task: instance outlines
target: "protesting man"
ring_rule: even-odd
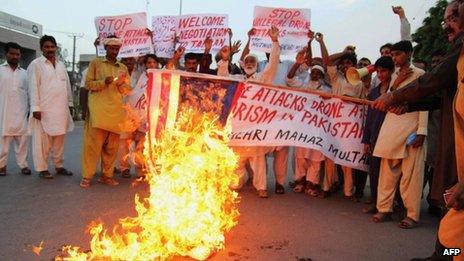
[[[120,184],[113,177],[113,168],[119,144],[119,138],[125,118],[125,112],[123,106],[123,97],[127,95],[131,90],[129,82],[129,74],[126,66],[116,60],[122,43],[120,39],[113,37],[108,37],[103,42],[106,52],[106,58],[96,58],[90,63],[86,81],[86,87],[89,91],[89,114],[84,126],[84,137],[82,161],[82,172],[83,177],[80,186],[84,188],[89,187],[95,172],[96,166],[101,158],[102,168],[102,175],[98,182],[105,184],[114,186]]]
[[[374,222],[381,222],[386,220],[390,217],[395,193],[399,183],[400,193],[407,211],[407,216],[398,224],[402,228],[412,228],[416,226],[419,220],[420,212],[420,205],[424,172],[425,153],[424,144],[427,133],[428,111],[408,113],[400,116],[388,112],[383,123],[373,152],[373,156],[382,158],[381,162],[377,203],[377,208],[380,213],[375,214],[373,218]],[[393,45],[392,50],[392,56],[397,70],[392,76],[390,88],[394,90],[402,88],[422,75],[424,71],[411,65],[411,58],[413,50],[411,42],[407,41],[401,41]]]
[[[372,152],[375,147],[381,127],[385,117],[386,113],[369,107],[367,112],[367,116],[365,121],[362,142],[364,145],[364,152],[369,155],[369,167],[368,171],[371,196],[370,202],[374,205],[365,208],[362,212],[369,214],[373,214],[377,213],[377,209],[375,205],[377,201],[377,193],[380,168],[381,158],[373,156]],[[391,76],[395,69],[394,62],[390,56],[383,56],[376,61],[375,68],[380,84],[372,89],[366,98],[373,101],[382,94],[387,92],[390,86]]]
[[[40,45],[43,55],[31,62],[27,70],[28,78],[30,101],[30,108],[31,114],[29,124],[30,131],[32,132],[32,145],[34,168],[38,171],[41,178],[50,179],[53,177],[48,170],[48,157],[51,152],[53,161],[57,175],[62,175],[69,176],[73,173],[63,168],[63,158],[65,138],[65,133],[73,130],[74,124],[69,109],[73,107],[73,101],[70,81],[64,64],[56,58],[57,43],[54,37],[45,35],[40,39]]]
[[[237,189],[241,188],[246,181],[246,164],[249,163],[253,172],[253,184],[257,191],[259,197],[264,198],[268,197],[267,189],[266,170],[266,165],[265,154],[271,149],[267,147],[237,147],[239,146],[233,148],[234,152],[239,156],[239,161],[237,165],[237,173],[239,177],[239,185],[234,187]],[[272,27],[269,32],[272,42],[270,60],[265,69],[261,72],[257,73],[258,59],[255,55],[249,54],[244,59],[244,75],[232,75],[233,78],[248,79],[269,84],[273,82],[278,65],[280,54],[280,47],[278,41],[279,31],[276,27]],[[228,69],[229,69],[228,62],[218,63],[218,76],[230,76]],[[223,54],[223,59],[228,59],[229,55],[227,54]]]
[[[16,43],[10,42],[5,44],[4,50],[6,57],[6,63],[0,66],[0,130],[1,134],[0,141],[0,176],[5,176],[7,173],[7,161],[11,142],[14,142],[16,158],[16,162],[21,169],[21,173],[25,175],[30,175],[31,173],[27,163],[28,140],[27,131],[27,119],[29,111],[27,80],[27,74],[25,70],[18,65],[21,57],[21,47]]]

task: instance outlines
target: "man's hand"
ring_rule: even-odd
[[[229,38],[232,38],[233,37],[233,33],[231,28],[229,28],[228,27],[227,32],[229,36]]]
[[[152,31],[148,28],[145,29],[145,34],[151,37],[152,39],[153,37],[153,31]]]
[[[125,83],[126,77],[127,77],[126,72],[122,71],[120,71],[118,76],[116,80],[116,85],[119,86],[120,86]]]
[[[449,190],[445,191],[451,193],[453,193],[452,194],[449,201],[448,202],[447,207],[452,208],[456,210],[459,210],[464,209],[464,181],[460,181],[462,182],[457,183],[454,187]]]
[[[231,49],[230,47],[230,52],[233,54],[235,54],[239,52],[240,50],[241,44],[242,44],[240,40],[239,40],[237,41],[236,41],[233,43]]]
[[[100,43],[100,41],[98,37],[97,37],[94,42],[95,43],[93,43],[96,48]]]
[[[256,32],[255,28],[252,28],[248,31],[247,36],[248,34],[248,38],[250,38],[254,35],[255,35]]]
[[[322,43],[324,39],[324,37],[322,33],[316,33],[315,38],[316,41],[320,43]]]
[[[363,150],[365,154],[371,154],[370,144],[364,144],[364,146]]]
[[[208,36],[205,40],[204,42],[205,48],[205,53],[209,53],[211,49],[213,44],[213,39],[212,41],[211,37]]]
[[[295,63],[300,65],[306,62],[306,57],[307,47],[304,48],[297,53]]]
[[[35,111],[37,112],[33,112],[33,117],[38,120],[40,121],[41,119],[41,112],[39,111]]]
[[[313,31],[309,30],[308,33],[308,35],[307,35],[309,39],[309,42],[312,42],[313,41],[315,37],[315,33]]]
[[[383,94],[372,103],[372,107],[375,109],[382,111],[387,111],[388,108],[393,105],[393,95],[390,93],[386,93],[384,94]]]
[[[404,9],[400,6],[392,6],[392,9],[393,13],[397,14],[400,18],[406,18]]]
[[[177,60],[181,60],[180,59],[183,55],[185,51],[185,48],[181,46],[176,49],[178,50],[175,50],[173,57],[173,59]]]
[[[269,32],[269,34],[271,38],[272,42],[278,42],[279,33],[279,29],[275,26],[272,26]]]
[[[114,80],[114,77],[110,76],[109,76],[105,78],[105,84],[107,85],[111,84]]]
[[[424,135],[417,135],[413,142],[410,144],[413,148],[417,148],[423,146],[424,140],[425,142],[425,138],[426,136]]]

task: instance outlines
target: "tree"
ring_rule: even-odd
[[[421,27],[417,29],[415,33],[412,36],[413,41],[418,44],[414,47],[414,59],[418,59],[425,60],[429,64],[431,63],[432,55],[435,51],[447,51],[449,47],[448,41],[441,24],[443,20],[445,9],[448,4],[447,0],[438,0],[436,6],[430,8],[428,12],[429,16],[424,19]]]

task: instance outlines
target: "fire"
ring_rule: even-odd
[[[89,252],[83,252],[79,247],[67,246],[63,248],[64,254],[55,260],[164,260],[179,256],[187,256],[201,260],[206,259],[214,252],[224,248],[224,234],[236,225],[239,214],[237,209],[238,197],[237,193],[229,188],[230,184],[239,182],[234,174],[237,158],[228,146],[227,133],[218,123],[209,116],[189,110],[180,116],[174,128],[166,130],[151,148],[149,138],[145,143],[144,157],[148,163],[149,172],[147,179],[150,186],[150,195],[142,200],[138,195],[135,197],[136,217],[121,218],[110,234],[100,222],[90,225],[91,242]]]

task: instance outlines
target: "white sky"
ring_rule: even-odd
[[[183,0],[182,14],[216,13],[229,15],[229,27],[234,31],[234,39],[246,42],[246,34],[251,25],[253,17],[253,7],[257,5],[274,7],[311,8],[311,30],[323,33],[330,53],[341,51],[347,44],[354,44],[357,48],[358,57],[367,57],[374,61],[378,56],[378,47],[387,42],[395,42],[400,40],[399,19],[391,11],[391,5],[402,5],[412,26],[412,33],[420,26],[429,8],[436,4],[434,0],[300,0],[199,0]],[[0,0],[0,10],[39,23],[43,25],[44,33],[54,35],[58,41],[69,53],[67,60],[72,60],[72,38],[63,32],[83,33],[84,37],[77,41],[76,60],[83,53],[94,53],[93,42],[96,36],[94,21],[95,16],[115,15],[147,11],[148,2],[148,24],[152,16],[159,15],[177,15],[179,11],[179,0],[81,0],[77,1],[57,0]],[[314,55],[319,55],[318,45],[313,44]]]

